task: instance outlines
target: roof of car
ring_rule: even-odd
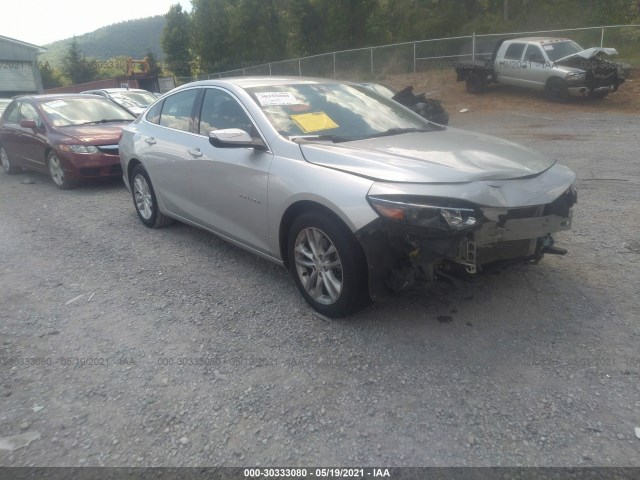
[[[256,76],[254,77],[232,77],[213,80],[207,80],[199,81],[188,84],[190,86],[199,86],[233,84],[242,88],[277,86],[290,85],[294,84],[298,85],[303,84],[320,84],[343,83],[348,83],[337,80],[322,78],[291,76],[272,77],[266,76]]]
[[[117,93],[127,91],[132,91],[134,92],[139,91],[146,92],[148,91],[143,89],[129,88],[104,88],[102,89],[93,89],[87,90],[84,92],[100,91],[108,93]]]
[[[29,95],[24,95],[15,98],[17,99],[28,99],[40,101],[76,98],[85,99],[90,95],[77,93],[71,94],[51,94]],[[91,97],[98,98],[104,98],[97,95],[91,95]]]
[[[521,41],[534,43],[541,44],[547,44],[551,43],[571,41],[571,40],[567,38],[555,37],[524,37],[520,38],[516,38],[512,40]]]

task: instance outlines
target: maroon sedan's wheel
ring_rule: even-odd
[[[548,99],[553,102],[560,103],[564,103],[568,101],[569,97],[568,87],[565,81],[559,78],[550,78],[547,82],[545,88],[545,92]]]
[[[14,166],[11,162],[9,157],[4,147],[0,147],[0,158],[2,165],[3,171],[7,174],[11,175],[18,172],[18,168]]]
[[[56,152],[53,151],[48,154],[47,159],[47,165],[49,170],[50,176],[55,185],[59,188],[64,190],[74,188],[76,185],[76,183],[68,178],[67,174],[63,170],[61,162]]]

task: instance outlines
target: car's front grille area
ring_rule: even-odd
[[[519,240],[499,242],[479,248],[476,253],[476,260],[478,264],[483,264],[501,260],[505,260],[517,258],[526,257],[535,253],[535,244],[536,240],[524,239],[526,240]]]
[[[530,207],[525,207],[509,209],[507,213],[502,215],[497,216],[499,219],[498,224],[502,226],[509,220],[521,219],[530,218],[541,216],[543,209],[539,206],[532,206]]]
[[[117,145],[107,145],[97,146],[98,150],[102,153],[113,155],[119,155],[119,145],[115,144]]]
[[[96,168],[80,168],[80,171],[81,175],[87,177],[98,176],[100,172],[100,168],[98,167],[94,167]]]
[[[109,166],[99,167],[86,167],[80,168],[80,174],[84,177],[97,177],[117,175],[122,175],[122,168],[120,163]]]

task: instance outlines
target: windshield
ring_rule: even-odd
[[[551,44],[545,44],[541,46],[545,51],[550,61],[555,61],[564,57],[574,54],[583,50],[581,46],[576,43],[572,41],[568,41],[564,42],[555,42]]]
[[[365,87],[336,83],[334,84],[309,84],[256,87],[247,89],[272,124],[280,134],[288,138],[305,137],[335,138],[344,141],[384,135],[391,135],[413,130],[432,130],[436,129],[425,120],[391,100],[387,99]]]
[[[94,123],[117,122],[132,122],[136,117],[106,98],[65,98],[42,103],[41,106],[46,115],[54,126],[61,127]]]
[[[142,91],[123,91],[121,92],[113,93],[109,94],[117,101],[124,104],[134,106],[141,107],[145,108],[156,100],[158,98],[150,92]]]

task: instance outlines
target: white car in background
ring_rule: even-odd
[[[80,93],[98,95],[109,98],[123,107],[136,116],[140,115],[148,106],[157,100],[157,96],[147,90],[139,89],[117,88],[108,88],[106,89],[97,89],[84,91]]]

